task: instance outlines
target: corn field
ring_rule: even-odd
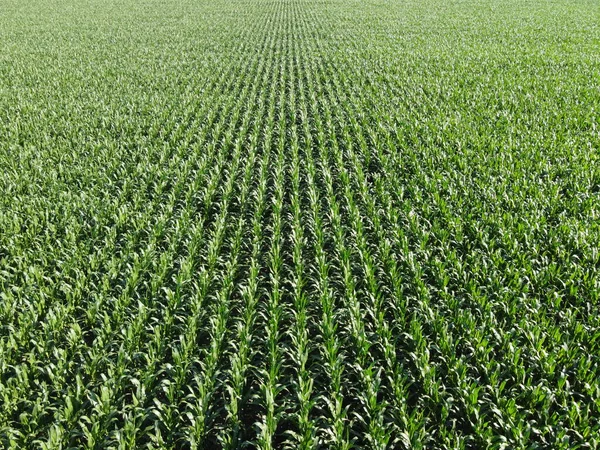
[[[0,11],[0,449],[597,449],[600,445],[600,4],[595,0],[77,0],[1,0]]]

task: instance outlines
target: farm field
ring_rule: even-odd
[[[44,449],[594,449],[600,447],[600,5],[597,0],[77,0],[1,0],[0,13],[0,449]]]

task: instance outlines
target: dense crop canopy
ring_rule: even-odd
[[[598,448],[600,440],[600,4],[595,0],[466,0],[2,0],[0,8],[0,448],[371,449]]]

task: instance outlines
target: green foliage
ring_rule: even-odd
[[[597,1],[559,1],[218,0],[55,0],[50,2],[6,0],[0,15],[0,380],[0,448],[89,449],[173,448],[406,449],[591,449],[600,446],[600,36]]]

